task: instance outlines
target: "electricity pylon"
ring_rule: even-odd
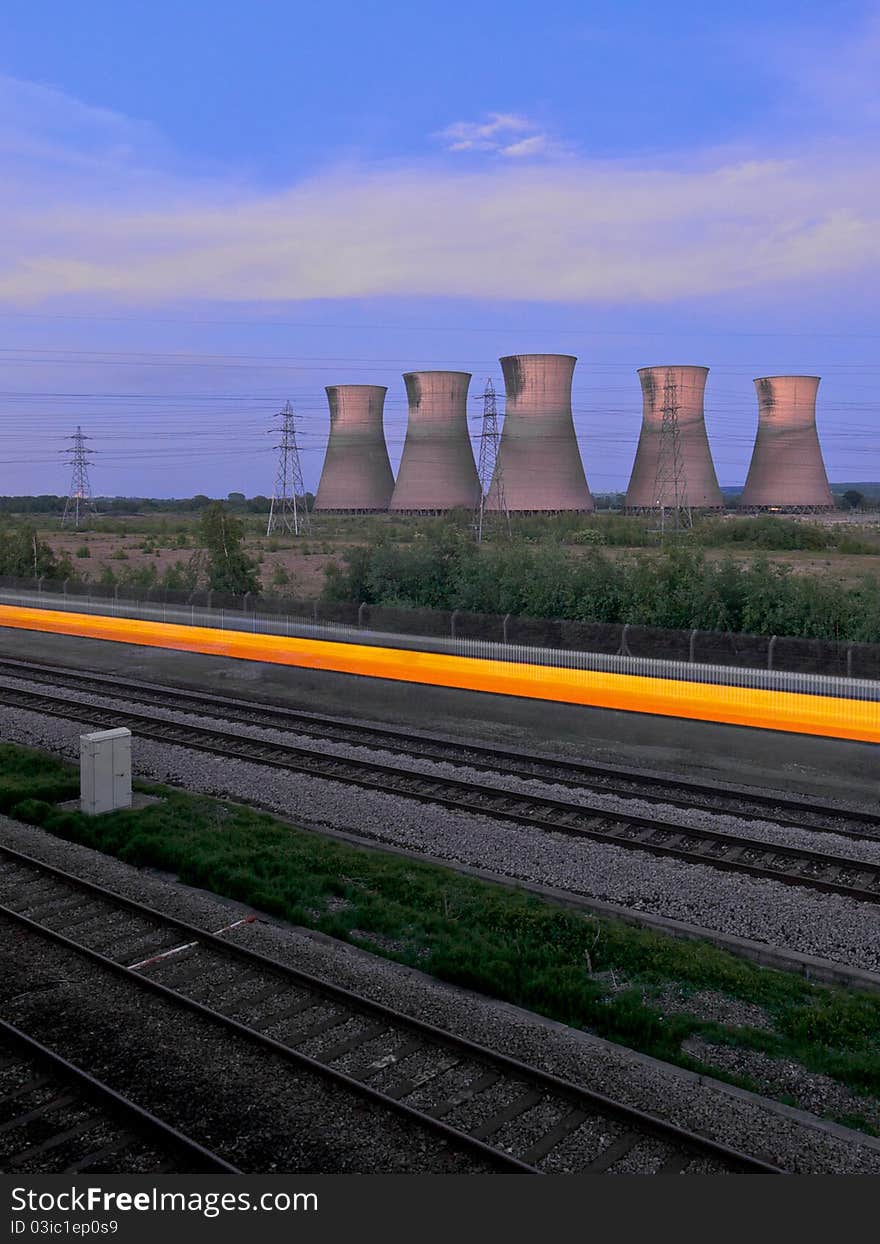
[[[289,399],[275,417],[281,419],[281,440],[274,448],[280,450],[267,528],[267,536],[274,531],[285,531],[295,535],[310,531],[310,517],[306,503],[302,469],[296,435],[294,412]]]
[[[653,491],[653,508],[659,515],[659,530],[662,536],[690,530],[693,524],[692,512],[687,497],[687,482],[681,446],[681,439],[678,418],[679,408],[677,388],[674,378],[667,375],[664,386],[663,404],[661,414],[660,442]]]
[[[510,536],[510,518],[504,494],[503,477],[499,455],[500,434],[498,424],[496,393],[491,379],[487,379],[486,387],[482,396],[483,406],[479,444],[478,472],[480,488],[480,496],[474,517],[475,539],[480,544],[487,526],[488,515],[497,513],[506,529],[506,534]],[[490,488],[493,488],[494,498],[497,504],[492,510],[486,510]]]
[[[88,458],[93,455],[94,451],[86,447],[85,441],[92,439],[83,433],[79,425],[75,433],[69,438],[73,443],[71,447],[61,451],[72,460],[72,472],[70,490],[66,500],[60,526],[65,527],[70,520],[78,529],[88,515],[97,516],[97,511],[90,484],[88,469]]]

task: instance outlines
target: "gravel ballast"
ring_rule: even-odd
[[[594,807],[608,812],[665,819],[678,826],[746,836],[768,843],[823,852],[858,861],[880,864],[880,819],[877,840],[860,840],[823,829],[799,829],[775,823],[770,814],[766,818],[679,807],[654,799],[648,801],[599,789],[576,789],[567,785],[534,778],[521,778],[503,773],[488,773],[483,770],[371,747],[318,738],[311,734],[244,723],[205,713],[194,714],[176,709],[167,713],[153,705],[113,698],[109,707],[123,715],[128,711],[179,721],[193,726],[232,732],[236,735],[366,762],[384,764],[404,771],[491,785],[527,795]],[[32,692],[34,683],[0,674],[0,685]],[[76,699],[104,708],[108,706],[104,697],[76,690]]]
[[[768,945],[873,972],[880,972],[880,906],[869,903],[639,852],[512,824],[321,779],[144,739],[134,739],[135,774],[207,794],[258,804],[307,827],[352,831],[366,839],[418,851],[432,857],[483,869],[505,878],[541,884]],[[42,748],[76,761],[80,729],[75,723],[18,709],[5,709],[1,719],[5,739]],[[629,811],[638,812],[638,801],[626,800]],[[647,816],[657,808],[644,805]]]
[[[818,1124],[808,1117],[508,1006],[435,981],[421,973],[367,954],[357,948],[291,927],[262,921],[243,926],[228,935],[241,943],[425,1020],[571,1079],[688,1128],[801,1173],[880,1173],[880,1144],[842,1129]],[[222,927],[246,911],[244,907],[132,868],[79,845],[53,838],[41,830],[0,817],[0,829],[7,844],[208,929]],[[85,976],[53,953],[41,953],[32,968],[44,977],[17,1001],[19,1018],[41,1017],[51,1030],[76,1040],[112,1044],[114,999],[110,989],[103,1020],[95,1017],[93,993]],[[203,1031],[189,1034],[166,1030],[161,1076],[197,1067],[211,1067],[210,1084],[228,1088],[240,1113],[245,1085],[252,1085],[255,1073],[247,1053],[216,1050]],[[343,1116],[335,1109],[321,1134],[326,1142],[317,1167],[301,1152],[284,1159],[305,1163],[300,1169],[325,1169],[338,1158]],[[372,1138],[369,1168],[393,1169],[402,1160]],[[246,1157],[250,1169],[284,1169],[282,1165],[260,1167],[267,1141],[258,1134],[251,1148],[233,1156]],[[349,1171],[366,1159],[357,1128],[349,1139]],[[266,1099],[248,1098],[250,1112],[276,1103],[271,1084],[259,1086]],[[636,1168],[650,1169],[650,1141],[631,1155]],[[418,1152],[407,1169],[430,1169],[431,1156]],[[320,1115],[326,1108],[321,1085],[308,1095]],[[143,1056],[153,1034],[149,1016],[143,1022]],[[307,1147],[311,1134],[307,1122],[295,1134]],[[302,1097],[294,1094],[288,1104],[303,1116]],[[149,1062],[143,1063],[144,1083],[149,1080]],[[591,1144],[584,1135],[576,1143]]]
[[[256,1173],[473,1173],[489,1169],[479,1159],[459,1151],[431,1133],[309,1070],[296,1067],[199,1017],[117,979],[63,947],[27,934],[0,914],[3,945],[14,945],[14,956],[4,955],[0,980],[0,1003],[11,1022],[245,1171]],[[8,841],[10,824],[1,826]]]

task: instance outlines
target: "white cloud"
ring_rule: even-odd
[[[540,133],[521,139],[501,149],[502,154],[511,158],[519,158],[537,155],[544,155],[553,153],[553,144],[546,134]]]
[[[458,121],[448,126],[436,135],[450,152],[489,152],[516,159],[529,156],[540,155],[561,154],[562,147],[534,122],[525,117],[515,114],[492,112],[483,121],[475,122]]]
[[[68,190],[78,175],[84,178],[125,169],[128,174],[154,168],[161,162],[169,163],[173,155],[156,129],[148,123],[134,120],[116,112],[86,104],[49,85],[24,81],[0,75],[0,165],[5,173],[14,169],[22,177],[28,173],[45,181],[57,176],[65,178]]]
[[[199,299],[246,301],[414,295],[557,301],[654,302],[729,292],[800,288],[806,282],[874,282],[880,268],[880,169],[875,155],[841,146],[791,154],[717,154],[677,161],[601,162],[573,157],[530,162],[545,136],[522,117],[497,113],[477,127],[461,122],[446,137],[453,144],[491,143],[510,158],[478,168],[433,162],[327,171],[274,194],[253,190],[229,180],[195,181],[161,159],[162,143],[147,127],[83,106],[37,88],[17,92],[17,125],[4,127],[0,141],[0,299],[13,307],[63,297],[140,304]],[[37,120],[28,126],[28,106]]]

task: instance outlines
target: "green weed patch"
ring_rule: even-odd
[[[77,779],[72,768],[34,751],[0,744],[0,809],[56,835],[105,852],[133,865],[156,867],[178,875],[182,881],[242,901],[270,914],[356,944],[447,981],[514,1004],[668,1061],[755,1089],[751,1080],[731,1076],[691,1057],[681,1047],[689,1036],[757,1051],[833,1078],[865,1099],[864,1126],[871,1131],[870,1115],[880,1116],[880,1087],[880,995],[812,984],[798,975],[762,968],[706,943],[690,942],[573,911],[518,890],[465,877],[449,869],[349,845],[285,825],[265,813],[205,797],[161,789],[165,802],[95,818],[56,808],[55,801],[76,795]],[[703,989],[761,1007],[769,1020],[765,1028],[719,1022],[687,1011],[687,996]],[[673,986],[685,997],[685,1005],[670,1014],[656,995]]]

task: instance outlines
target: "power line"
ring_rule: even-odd
[[[257,317],[245,319],[220,319],[138,316],[10,312],[0,311],[1,319],[107,322],[116,323],[120,322],[227,326],[246,326],[254,328],[278,327],[299,329],[431,332],[514,333],[547,334],[612,337],[684,336],[717,337],[807,338],[820,337],[845,340],[877,340],[880,334],[843,332],[830,332],[825,329],[779,331],[717,330],[675,328],[674,333],[667,329],[630,329],[542,327],[524,325],[520,323],[496,326],[448,324],[379,324],[370,322],[330,323],[303,321],[269,320]]]

